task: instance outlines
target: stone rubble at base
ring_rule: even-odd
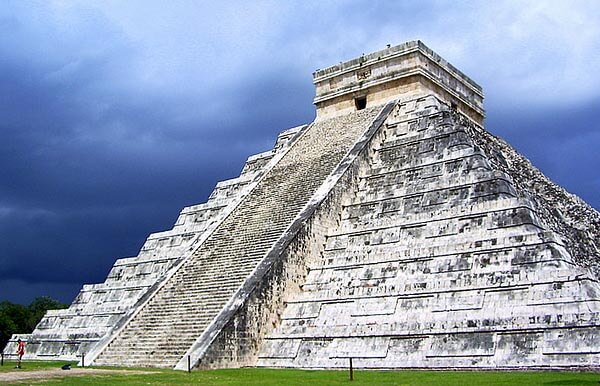
[[[69,309],[49,312],[29,338],[27,358],[70,359],[85,353],[89,364],[186,368],[189,356],[193,366],[204,368],[250,366],[320,368],[346,367],[350,357],[358,368],[598,368],[600,360],[600,284],[600,213],[551,182],[511,147],[483,129],[482,89],[420,42],[410,42],[315,72],[317,118],[314,123],[281,133],[273,151],[250,157],[239,178],[219,183],[207,203],[184,208],[172,230],[151,235],[137,257],[117,260],[105,283],[85,286]]]

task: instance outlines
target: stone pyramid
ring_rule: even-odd
[[[483,129],[482,88],[417,40],[315,72],[317,117],[314,123],[282,132],[273,151],[249,158],[240,178],[219,184],[208,203],[184,209],[172,231],[151,235],[138,257],[118,260],[104,284],[85,287],[69,310],[49,313],[29,339],[37,356],[86,355],[86,362],[101,365],[172,367],[176,369],[250,366],[320,368],[347,367],[349,357],[361,368],[595,368],[600,360],[600,284],[600,213],[553,183],[508,145]]]

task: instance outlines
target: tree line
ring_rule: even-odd
[[[14,304],[8,301],[4,301],[0,302],[0,350],[3,349],[11,336],[16,333],[31,333],[42,318],[48,309],[60,309],[67,308],[68,306],[49,297],[36,297],[29,305]]]

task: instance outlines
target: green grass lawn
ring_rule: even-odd
[[[22,369],[15,369],[16,364],[16,360],[12,359],[7,359],[5,358],[3,366],[0,366],[0,373],[16,371],[30,371],[51,368],[59,368],[63,365],[69,362],[62,362],[40,361],[22,361]],[[76,365],[76,362],[70,362],[74,365]]]
[[[235,369],[200,371],[189,373],[170,370],[155,370],[142,369],[152,374],[128,374],[96,375],[92,374],[50,379],[43,381],[36,380],[8,384],[78,385],[223,385],[231,386],[242,385],[282,385],[286,386],[299,385],[341,385],[354,386],[362,385],[451,386],[483,385],[487,386],[504,385],[508,386],[531,385],[553,385],[557,386],[580,385],[600,385],[600,373],[554,372],[498,372],[484,371],[480,372],[446,371],[355,371],[354,381],[349,381],[348,371],[315,371],[282,369],[278,370],[266,369]],[[14,369],[14,362],[9,362],[0,368],[0,372],[15,371],[31,371],[48,368],[57,368],[66,362],[25,362],[22,370]]]

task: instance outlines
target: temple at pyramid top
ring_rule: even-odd
[[[484,117],[483,101],[484,95],[481,87],[425,45],[420,41],[412,41],[376,52],[314,72],[313,81],[316,87],[316,95],[314,102],[317,108],[317,119],[328,118],[368,107],[384,104],[399,98],[410,99],[420,96],[433,94],[450,103],[457,109],[481,125]]]

